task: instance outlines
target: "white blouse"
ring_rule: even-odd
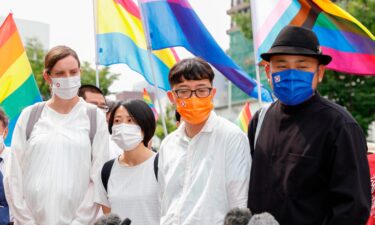
[[[154,170],[154,163],[155,154],[144,162],[138,165],[129,167],[129,166],[122,165],[115,159],[107,185],[108,195],[102,184],[102,189],[99,191],[96,199],[98,203],[111,208],[111,213],[117,214],[121,219],[130,218],[132,225],[156,225],[160,224],[160,212],[159,189]]]
[[[108,132],[105,117],[101,110],[97,110],[97,130],[92,145],[89,138],[90,122],[86,112],[88,103],[81,99],[68,114],[60,114],[46,105],[43,110],[41,116],[35,125],[28,141],[26,141],[26,127],[31,110],[31,107],[26,108],[21,114],[18,120],[14,131],[10,159],[5,172],[4,181],[6,196],[15,219],[15,224],[29,225],[65,225],[69,224],[82,225],[92,224],[99,208],[94,202],[95,187],[100,181],[100,171],[104,162],[108,159]]]

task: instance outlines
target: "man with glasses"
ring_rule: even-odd
[[[234,124],[216,115],[213,111],[213,98],[217,90],[211,86],[215,75],[209,64],[200,58],[192,58],[180,61],[170,70],[169,79],[172,90],[168,92],[169,99],[175,106],[183,121],[177,129],[163,140],[159,152],[159,180],[161,191],[161,225],[223,225],[225,215],[233,207],[246,207],[248,191],[248,186],[251,163],[248,140],[245,134]]]
[[[104,95],[101,89],[93,85],[87,84],[83,85],[81,85],[78,92],[78,96],[83,98],[87,103],[90,103],[95,105],[99,108],[103,110],[104,113],[106,113],[107,123],[108,121],[110,112],[109,111],[109,107],[106,100]],[[110,159],[114,158],[121,154],[122,154],[123,151],[112,141],[111,136],[109,136],[109,155]]]
[[[78,92],[78,96],[83,98],[86,102],[96,105],[98,108],[102,109],[104,113],[107,113],[109,108],[107,105],[105,97],[101,89],[93,85],[87,84],[83,85],[81,85]]]

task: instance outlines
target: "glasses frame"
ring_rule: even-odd
[[[192,97],[193,93],[194,93],[194,95],[198,98],[205,98],[209,96],[210,96],[211,92],[213,88],[211,87],[201,87],[203,88],[198,88],[194,90],[189,89],[185,88],[173,90],[173,91],[176,95],[178,98],[183,99],[188,99]],[[208,89],[208,93],[207,96],[199,96],[197,95],[197,91],[201,90],[203,89]],[[190,91],[189,97],[180,97],[179,94],[180,91]]]
[[[109,106],[105,105],[97,105],[98,108],[102,110],[106,113],[109,112]]]

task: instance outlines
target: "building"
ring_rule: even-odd
[[[236,23],[235,17],[240,14],[248,18],[250,24],[250,1],[244,0],[231,0],[231,7],[226,13],[231,16],[231,27],[227,31],[227,33],[230,37],[230,46],[227,53],[230,57],[254,79],[256,79],[253,46],[253,41],[245,37],[245,36]],[[251,112],[255,113],[260,106],[255,98],[251,98],[237,87],[229,82],[225,77],[225,81],[218,81],[221,82],[225,82],[226,86],[226,98],[225,102],[221,101],[220,104],[215,104],[215,109],[218,114],[234,122],[246,102],[250,101]],[[265,74],[261,74],[261,81],[264,86],[269,87]]]

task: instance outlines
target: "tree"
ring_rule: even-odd
[[[320,85],[318,89],[322,95],[326,96],[330,99],[346,108],[359,123],[366,135],[367,135],[369,125],[375,120],[375,77],[371,76],[361,76],[350,74],[345,74],[333,71],[327,71],[323,80],[324,85]],[[360,21],[373,33],[375,33],[375,13],[373,9],[375,8],[375,0],[352,0],[350,1],[343,0],[339,1],[335,1],[342,7],[347,10],[350,14]]]
[[[119,74],[114,74],[109,72],[109,67],[105,67],[99,71],[99,82],[100,88],[103,92],[105,96],[106,95],[110,94],[109,90],[108,89],[112,84],[112,83],[118,79]],[[95,85],[96,83],[96,73],[95,69],[91,68],[90,64],[89,63],[84,61],[81,65],[81,83],[84,84],[90,84]]]
[[[369,124],[375,120],[375,77],[371,76],[361,76],[350,74],[345,74],[333,71],[327,71],[323,80],[323,84],[318,87],[319,92],[324,96],[346,108],[357,121],[362,128],[365,134],[367,135]],[[340,0],[335,2],[360,21],[373,33],[375,33],[375,11],[373,10],[375,7],[375,0]],[[252,37],[251,23],[244,23],[243,20],[249,16],[243,13],[242,15],[236,15],[234,18],[239,27],[246,37]]]
[[[27,40],[26,45],[26,51],[34,74],[40,91],[44,100],[51,98],[50,94],[49,87],[48,83],[44,80],[43,76],[44,64],[44,56],[46,55],[46,51],[43,49],[43,45],[37,39],[33,38]],[[99,83],[101,89],[105,95],[110,94],[108,89],[111,84],[118,79],[119,74],[114,74],[110,72],[108,67],[103,67],[99,72]],[[96,71],[92,68],[88,62],[84,61],[81,64],[81,84],[96,84]]]
[[[166,125],[168,133],[168,134],[177,129],[176,125],[175,112],[173,105],[172,107],[172,105],[168,105],[166,108],[165,115]],[[155,134],[160,140],[163,140],[165,136],[165,135],[162,124],[161,117],[162,116],[159,116],[159,120],[157,121],[157,125],[156,129]]]
[[[49,87],[48,83],[44,80],[43,76],[44,64],[44,57],[46,53],[43,49],[43,44],[35,38],[31,38],[33,39],[28,39],[26,42],[26,52],[31,65],[32,69],[34,75],[41,94],[43,99],[45,100],[50,98],[50,94]]]

